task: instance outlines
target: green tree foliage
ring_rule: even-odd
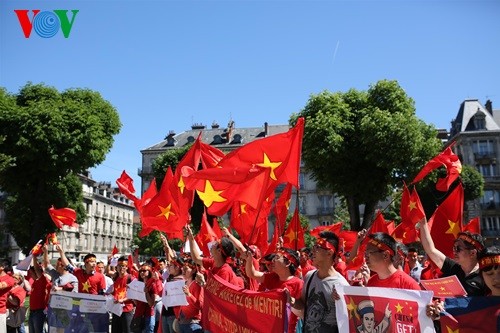
[[[332,191],[345,198],[349,213],[351,230],[369,227],[372,223],[377,202],[389,196],[394,186],[401,185],[401,181],[413,178],[421,167],[441,149],[441,143],[436,137],[436,130],[416,117],[414,102],[395,81],[382,80],[373,85],[366,91],[350,90],[344,93],[340,92],[333,93],[326,91],[311,96],[307,104],[300,113],[292,115],[290,122],[294,124],[298,116],[305,116],[305,129],[303,143],[303,158],[306,168],[310,170],[314,179],[329,186]],[[360,205],[364,205],[364,215],[361,224]]]
[[[5,93],[5,89],[0,90],[0,137],[5,138],[0,143],[0,150],[12,163],[0,169],[0,188],[9,194],[5,204],[8,229],[22,249],[26,252],[47,233],[56,229],[48,214],[48,208],[53,205],[57,208],[71,207],[77,210],[79,223],[87,218],[82,203],[82,185],[77,175],[102,162],[114,143],[113,136],[119,133],[121,125],[116,109],[97,92],[86,89],[71,89],[61,92],[54,88],[41,84],[28,83],[16,94]]]

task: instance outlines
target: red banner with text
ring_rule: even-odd
[[[204,329],[213,333],[225,332],[236,333],[281,332],[285,332],[285,326],[287,322],[286,295],[283,290],[260,292],[241,290],[218,277],[212,274],[208,279],[205,287],[203,315],[203,323]]]

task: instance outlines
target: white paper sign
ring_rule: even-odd
[[[32,262],[32,258],[33,258],[32,254],[30,254],[24,259],[20,262],[18,264],[16,267],[17,270],[26,271],[28,271],[30,266]]]
[[[191,240],[187,239],[185,244],[184,245],[184,253],[189,253],[191,252],[190,247],[190,241]],[[200,249],[195,239],[194,241],[194,246],[198,251],[198,253],[203,253]]]
[[[167,308],[173,306],[183,306],[188,305],[187,299],[185,294],[182,289],[185,285],[185,280],[176,280],[178,281],[164,282],[164,290],[162,300],[163,305]]]
[[[128,284],[127,293],[127,298],[129,299],[133,299],[141,301],[147,303],[146,296],[144,290],[145,285],[143,281],[139,281],[135,279]]]
[[[59,295],[53,294],[50,300],[50,306],[53,308],[69,310],[72,310],[73,305],[72,304],[72,298]]]
[[[110,266],[112,267],[116,267],[118,264],[118,259],[117,257],[113,257],[110,262]]]
[[[107,296],[106,297],[106,310],[118,316],[121,316],[123,312],[123,308],[124,304],[122,303],[115,303],[115,300],[113,296],[109,295]]]
[[[103,302],[101,301],[92,300],[88,299],[81,299],[80,302],[80,308],[79,308],[81,313],[106,313],[107,311],[105,307],[103,307]]]

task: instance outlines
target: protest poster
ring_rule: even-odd
[[[286,295],[283,290],[260,292],[241,290],[226,281],[215,275],[211,275],[208,279],[204,289],[204,298],[203,317],[204,329],[211,332],[239,332],[250,333],[271,332],[275,333],[284,332],[287,321]]]
[[[433,294],[431,291],[421,291],[389,288],[367,287],[337,286],[336,289],[341,299],[336,302],[336,313],[340,333],[364,333],[368,332],[389,333],[411,332],[412,333],[434,333],[433,321],[426,315],[426,305],[431,302]]]
[[[427,280],[421,280],[420,282],[422,286],[426,289],[434,292],[434,297],[438,297],[442,298],[462,296],[466,296],[467,294],[461,283],[459,281],[455,274],[452,276]]]
[[[109,331],[109,315],[106,309],[106,300],[105,296],[61,291],[51,293],[47,314],[47,320],[49,329],[49,333],[103,333]]]
[[[188,305],[187,298],[186,300],[186,295],[183,291],[183,287],[185,286],[186,282],[185,280],[176,280],[178,281],[165,282],[163,291],[162,300],[163,305],[167,308],[173,306],[183,306]]]

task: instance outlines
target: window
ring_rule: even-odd
[[[500,191],[496,190],[485,190],[483,196],[480,200],[482,210],[483,209],[494,209],[498,207],[500,207]]]
[[[494,149],[493,140],[476,140],[478,141],[473,141],[472,146],[473,151],[474,153],[482,156],[493,155]]]
[[[496,165],[490,164],[481,164],[476,166],[477,170],[480,172],[483,177],[490,177],[497,176],[496,167]]]
[[[306,214],[306,200],[305,196],[299,196],[299,212],[302,214]]]
[[[304,189],[305,187],[305,177],[304,173],[300,172],[302,173],[299,173],[299,185],[300,189]]]

